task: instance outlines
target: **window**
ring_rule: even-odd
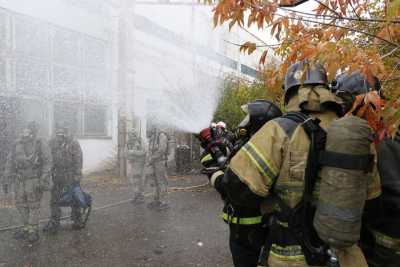
[[[16,98],[0,97],[0,156],[0,173],[2,173],[6,160],[9,151],[12,145],[15,141],[17,137],[16,127],[17,125],[18,102]]]
[[[7,87],[6,80],[6,62],[4,60],[0,60],[0,92],[3,91],[5,91]]]
[[[249,76],[256,78],[257,78],[258,75],[258,71],[255,69],[250,67],[243,64],[241,64],[241,73],[242,73]]]
[[[48,93],[49,83],[49,66],[41,61],[37,60],[26,60],[22,58],[17,58],[16,65],[16,88],[18,92],[25,95],[43,97]]]
[[[24,128],[28,122],[35,121],[39,126],[39,136],[46,137],[49,133],[49,110],[48,106],[45,101],[34,99],[20,99],[20,105],[17,124],[18,124],[18,131]]]
[[[81,135],[80,118],[79,120],[80,116],[79,108],[77,104],[65,103],[55,103],[54,106],[54,127],[59,123],[63,124],[64,126],[68,127],[69,131],[74,135],[79,136]]]
[[[53,112],[54,121],[53,126],[55,127],[57,123],[61,123],[69,128],[70,132],[76,136],[80,138],[90,137],[99,137],[103,138],[108,136],[107,126],[108,124],[107,117],[108,119],[108,110],[106,106],[98,105],[84,105],[81,103],[58,102],[54,104],[54,114]]]
[[[106,128],[107,122],[107,108],[104,106],[90,105],[86,105],[85,107],[84,118],[84,136],[107,136],[107,126]]]

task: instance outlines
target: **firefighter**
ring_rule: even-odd
[[[8,187],[10,182],[15,184],[15,194],[16,206],[21,216],[24,227],[15,233],[14,238],[27,241],[32,244],[39,240],[39,234],[40,204],[44,191],[49,190],[50,184],[50,175],[52,163],[52,157],[47,143],[45,140],[38,138],[38,127],[36,122],[30,122],[22,132],[21,136],[13,147],[8,157],[5,169],[5,186]]]
[[[398,226],[400,222],[399,213],[400,215],[400,189],[398,181],[400,174],[400,169],[398,163],[400,160],[400,129],[398,129],[396,134],[393,138],[387,135],[379,143],[377,147],[378,161],[378,170],[380,175],[382,188],[382,194],[378,197],[367,201],[364,209],[363,224],[363,229],[360,243],[366,257],[369,266],[374,267],[391,267],[398,266],[400,259],[400,232]],[[359,70],[350,74],[341,74],[336,79],[333,87],[337,94],[347,100],[346,107],[351,107],[354,101],[355,97],[372,91],[380,92],[381,84],[378,78],[373,76],[370,82]]]
[[[258,263],[260,253],[267,233],[267,229],[262,221],[262,215],[259,208],[250,208],[235,204],[228,199],[224,192],[220,192],[225,205],[223,209],[223,219],[229,226],[229,245],[233,261],[235,267],[256,267]],[[268,121],[274,118],[281,116],[282,114],[278,107],[271,102],[266,100],[255,100],[241,107],[246,114],[246,116],[238,126],[233,138],[227,137],[229,143],[233,141],[232,149],[230,157],[236,152]],[[212,166],[217,163],[213,158],[210,153],[206,151],[200,160],[204,166]]]
[[[167,201],[168,188],[167,171],[167,162],[169,154],[169,135],[165,131],[161,131],[153,126],[149,132],[149,154],[147,162],[149,179],[151,179],[155,187],[155,193],[153,201],[148,204],[148,207],[152,209],[164,210],[169,208]]]
[[[61,212],[61,208],[58,202],[65,192],[69,191],[73,187],[79,185],[82,175],[82,151],[79,142],[70,135],[67,127],[62,124],[57,124],[55,132],[55,137],[50,142],[50,146],[53,158],[52,174],[53,186],[51,190],[51,197],[50,204],[51,216],[50,220],[43,230],[46,232],[55,233],[59,230],[60,226]],[[73,223],[73,229],[80,229],[84,227],[82,220],[82,216],[80,207],[74,204],[71,208],[71,216]]]
[[[141,137],[134,131],[128,132],[127,154],[130,165],[130,171],[128,175],[128,179],[130,183],[132,190],[132,204],[139,204],[144,202],[144,188],[145,180],[144,182],[145,175],[144,174],[145,169],[146,153],[145,144]]]

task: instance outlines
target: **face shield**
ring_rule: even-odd
[[[66,129],[64,128],[57,128],[55,132],[56,140],[61,143],[64,143],[67,138],[67,134],[68,134]]]
[[[31,129],[27,128],[26,128],[24,129],[23,130],[21,136],[21,137],[24,141],[28,141],[33,139],[34,137],[34,135]]]
[[[247,114],[243,120],[239,123],[238,128],[244,128],[248,127],[248,126],[250,122],[250,115]]]
[[[250,117],[249,113],[248,106],[247,104],[243,105],[242,104],[241,108],[244,113],[246,113],[246,115],[242,121],[238,125],[236,134],[238,138],[241,138],[246,136],[248,132],[248,128],[250,123]]]

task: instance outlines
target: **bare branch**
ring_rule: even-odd
[[[264,40],[263,40],[254,34],[252,33],[247,29],[242,26],[239,27],[249,34],[254,38],[261,42],[266,46],[268,47],[272,45],[267,44]],[[277,45],[273,45],[271,46],[275,46]]]
[[[387,43],[395,47],[400,47],[400,45],[393,42],[384,38],[380,37],[370,33],[355,29],[350,27],[328,23],[312,20],[308,19],[298,18],[296,17],[283,15],[279,14],[274,14],[277,16],[284,17],[288,17],[292,19],[307,22],[317,24],[334,27],[345,29],[350,30],[348,31],[356,32],[362,34],[378,39]]]
[[[400,76],[396,76],[398,77],[389,78],[391,79],[386,79],[385,82],[388,82],[400,80]]]
[[[328,18],[340,20],[358,21],[363,22],[372,22],[387,23],[400,24],[400,20],[388,20],[373,18],[368,19],[359,17],[360,18],[344,17],[343,16],[339,17],[330,15],[319,15],[307,12],[295,10],[287,9],[289,8],[280,7],[280,9],[284,10],[284,11],[296,13],[304,15],[315,18],[321,17],[322,18]]]
[[[400,47],[395,47],[394,49],[384,55],[383,55],[379,58],[383,59],[395,53],[399,48]],[[397,55],[394,56],[399,57]]]
[[[264,45],[256,45],[256,48],[263,48],[267,47],[273,49],[278,47],[282,44],[281,43],[277,44],[269,45],[271,44],[264,43]],[[232,45],[234,45],[240,47],[243,45],[241,44],[235,43],[224,39],[223,41]]]
[[[349,1],[349,3],[352,9],[354,14],[359,18],[357,19],[361,21],[361,18],[356,11],[351,1]]]
[[[382,87],[386,86],[386,85],[390,80],[394,74],[395,74],[398,69],[400,65],[400,61],[399,63],[397,63],[390,74],[390,75],[387,76],[385,80],[382,84]]]
[[[280,7],[295,7],[304,3],[308,1],[309,0],[293,0],[295,1],[291,1],[293,2],[289,4],[284,4],[280,3],[279,6]]]

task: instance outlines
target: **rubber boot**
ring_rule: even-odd
[[[164,202],[160,202],[160,203],[157,208],[158,210],[163,211],[168,210],[170,207],[168,204]]]
[[[56,221],[52,220],[50,220],[43,229],[44,232],[47,232],[51,234],[55,234],[59,231],[60,225],[60,223]]]
[[[72,229],[75,230],[80,230],[84,228],[85,226],[82,222],[78,221],[74,221],[72,225]]]
[[[151,202],[146,206],[150,209],[154,209],[158,208],[158,207],[161,203],[160,201],[156,200],[155,200]]]
[[[28,235],[28,233],[27,229],[23,228],[18,230],[14,233],[14,236],[13,234],[14,239],[19,240],[23,240],[27,239]]]
[[[169,209],[169,205],[167,203],[159,201],[160,200],[155,200],[153,201],[148,204],[148,208],[151,209],[159,210],[160,211]]]
[[[73,206],[71,212],[71,218],[73,222],[72,227],[73,230],[79,230],[84,228],[85,226],[83,222],[82,221],[82,214],[80,208],[76,206]]]
[[[40,238],[38,230],[32,230],[28,232],[28,236],[27,239],[28,243],[32,245],[33,244],[39,241]]]
[[[131,200],[132,205],[133,204],[136,205],[143,204],[145,200],[144,201],[144,196],[141,194],[137,195]]]

